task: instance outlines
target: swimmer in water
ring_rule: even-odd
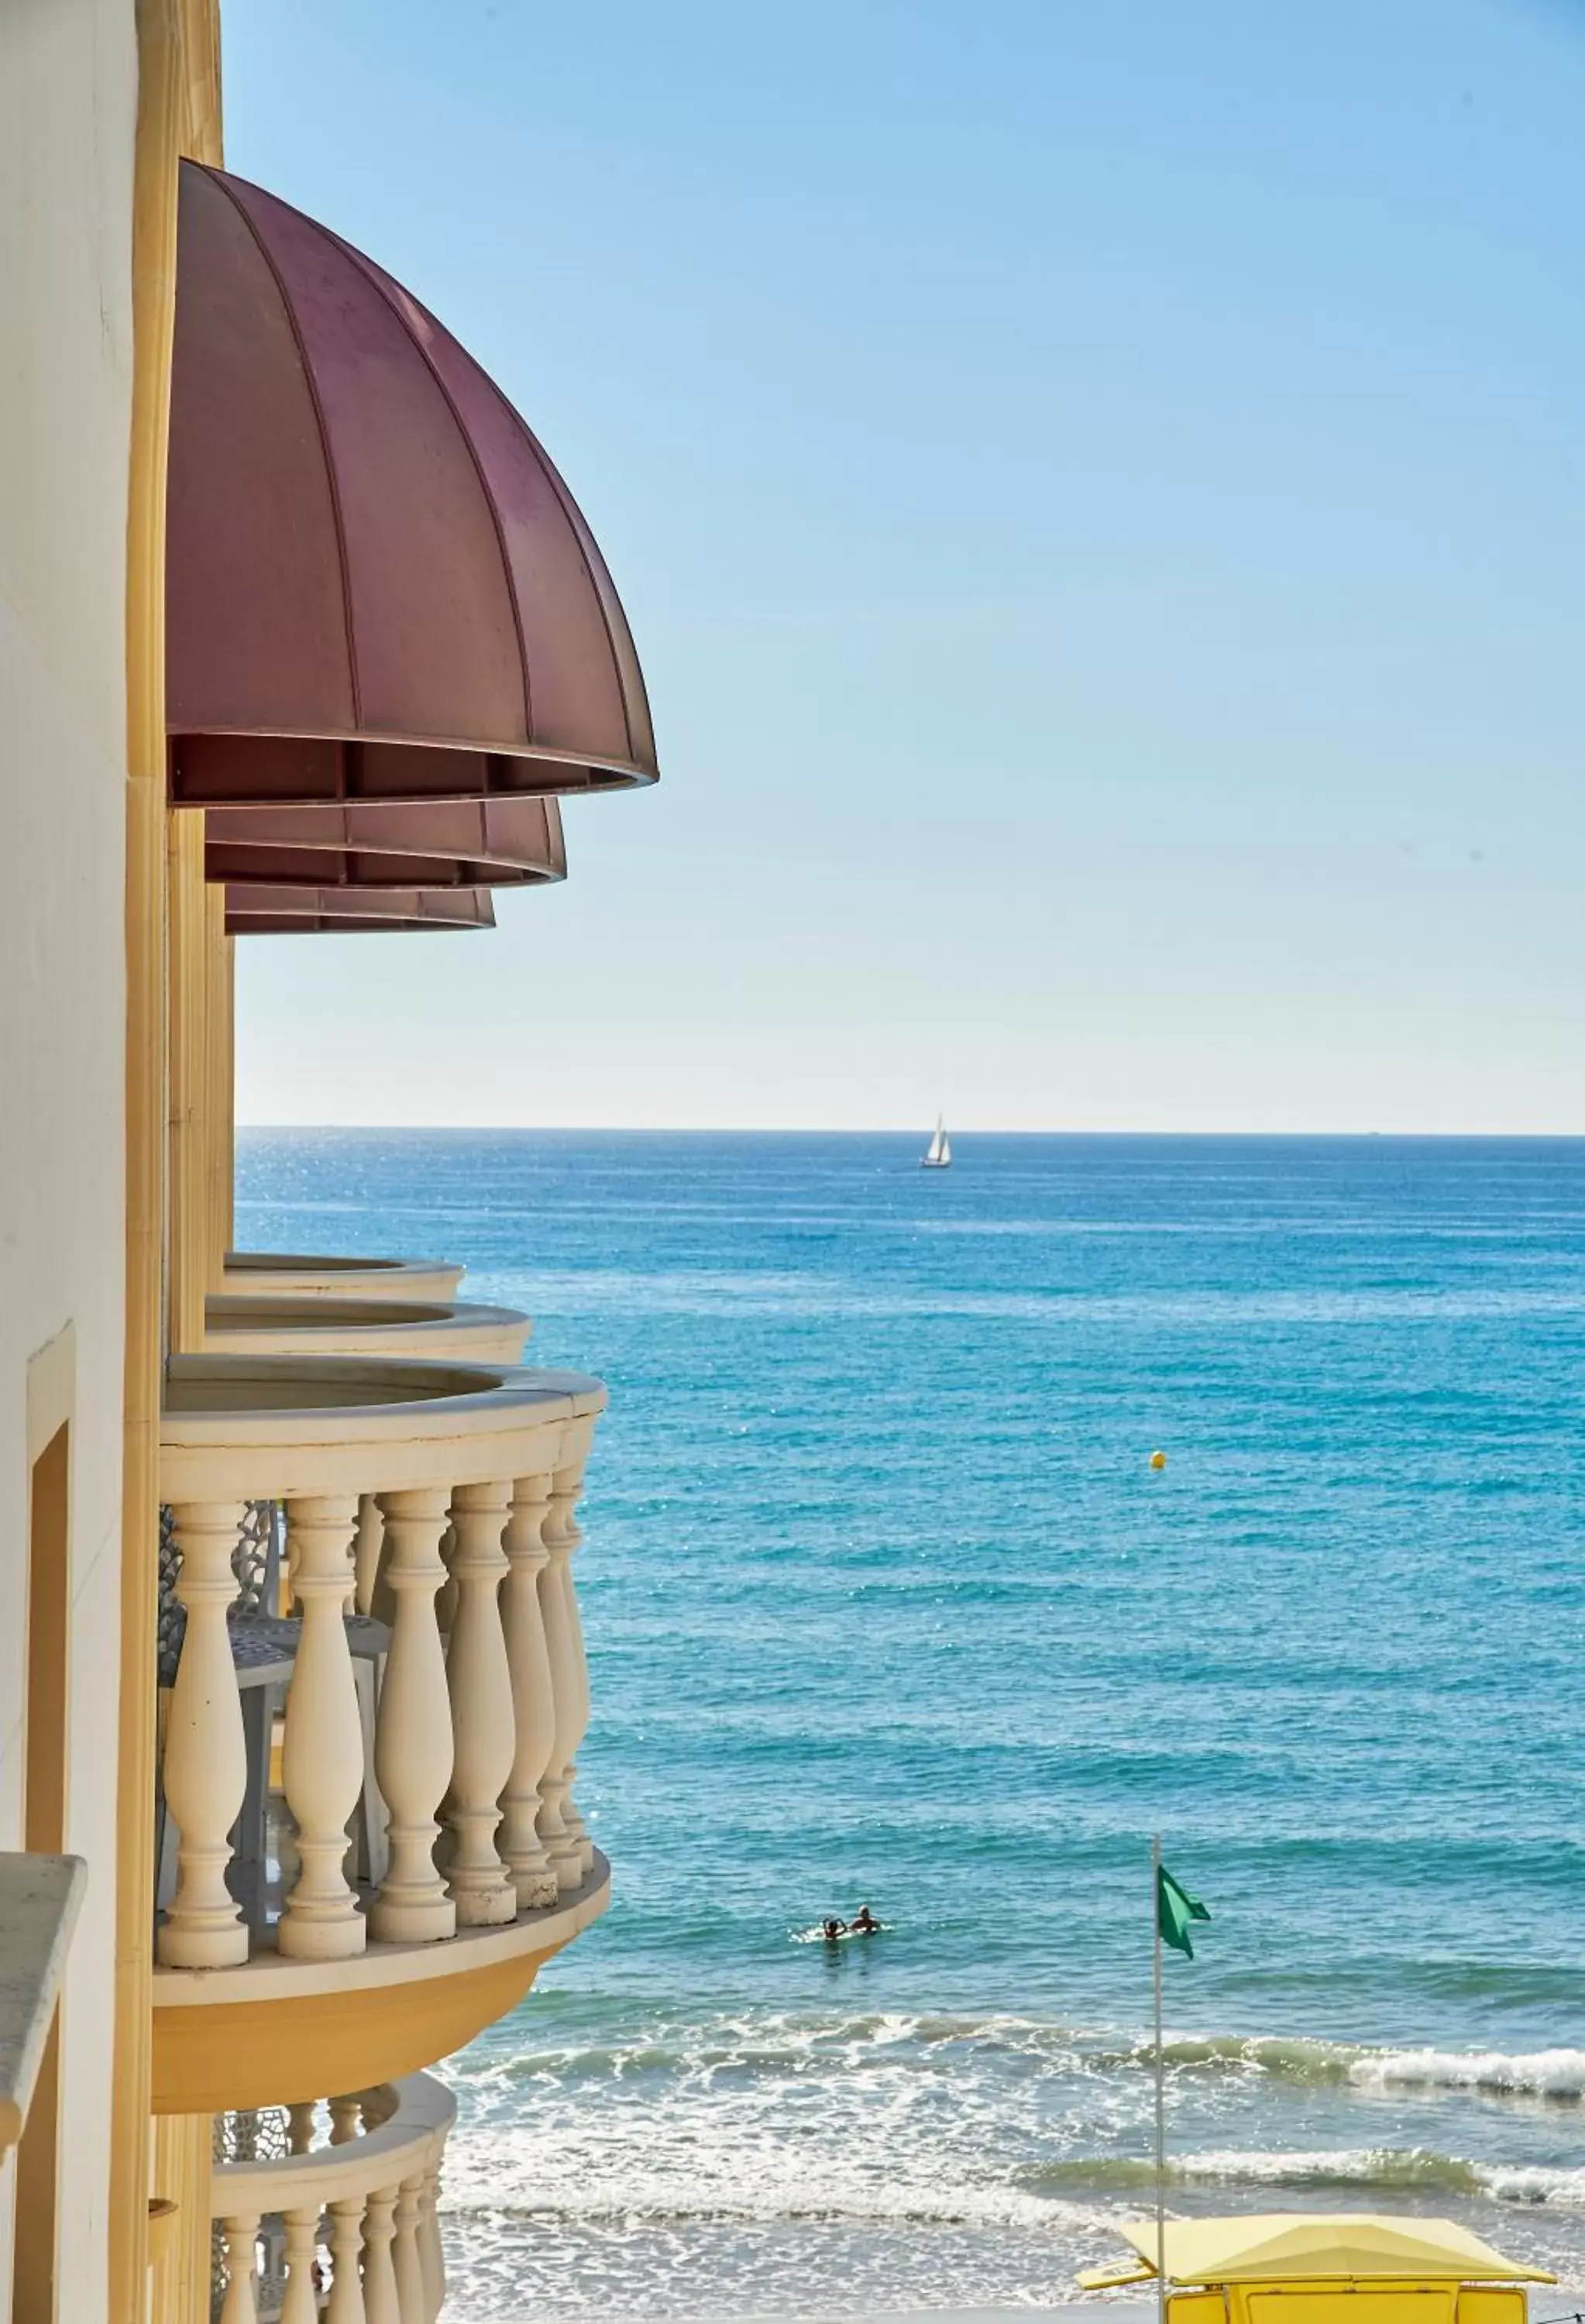
[[[863,1904],[851,1924],[851,1932],[866,1935],[880,1932],[881,1924],[873,1914],[868,1904]]]
[[[846,1931],[846,1923],[834,1917],[824,1920],[822,1932],[826,1943],[834,1944]]]

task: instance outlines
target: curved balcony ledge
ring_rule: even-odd
[[[504,1926],[465,1929],[441,1943],[371,1943],[355,1958],[325,1962],[288,1959],[264,1945],[241,1968],[216,1970],[154,1969],[152,2105],[156,2113],[210,2112],[309,2099],[328,2085],[351,2089],[413,2071],[460,2049],[522,1999],[543,1963],[604,1914],[610,1900],[610,1867],[599,1851],[581,1886],[548,1906],[523,1911]]]
[[[279,1296],[262,1292],[246,1296],[213,1295],[207,1304],[206,1348],[211,1353],[288,1355],[305,1354],[410,1356],[511,1366],[520,1364],[532,1320],[518,1310],[471,1302],[428,1302]]]
[[[256,2160],[216,2162],[211,2177],[211,2216],[218,2220],[239,2214],[263,2216],[313,2207],[317,2211],[339,2200],[364,2196],[419,2172],[437,2168],[456,2117],[456,2100],[450,2089],[427,2074],[416,2073],[360,2093],[359,2100],[331,2102],[333,2109],[350,2104],[382,2116],[374,2125],[339,2143]]]
[[[567,1467],[607,1401],[604,1385],[589,1377],[531,1367],[473,1365],[396,1358],[206,1354],[172,1358],[168,1368],[161,1448],[161,1499],[174,1503],[379,1493],[485,1482]],[[560,1451],[548,1438],[558,1430],[567,1441]]]
[[[225,1259],[223,1290],[226,1296],[352,1298],[428,1302],[454,1300],[465,1269],[461,1265],[434,1261],[354,1258],[318,1254],[231,1251]]]
[[[604,1914],[610,1901],[611,1867],[597,1849],[593,1869],[579,1887],[548,1906],[524,1910],[505,1926],[464,1929],[445,1944],[372,1941],[355,1957],[328,1962],[284,1959],[264,1935],[244,1967],[217,1970],[155,1967],[153,1997],[156,2013],[202,2012],[255,2002],[307,1999],[324,1993],[341,1998],[354,1993],[408,1989],[442,1978],[465,1977],[510,1962],[539,1962],[558,1950]]]

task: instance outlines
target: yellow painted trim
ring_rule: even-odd
[[[76,1331],[69,1323],[28,1363],[26,1400],[30,1483],[28,1575],[25,1623],[26,1652],[23,1848],[41,1853],[62,1853],[68,1845],[70,1738],[71,1621],[74,1588],[73,1510],[74,1507]]]
[[[133,212],[133,387],[128,482],[126,606],[127,776],[125,846],[125,1316],[115,1997],[108,2274],[109,2313],[115,2324],[142,2324],[148,2312],[156,1591],[166,1124],[164,1032],[165,927],[164,538],[166,461],[176,262],[177,161],[184,150],[207,161],[220,161],[218,0],[137,0],[138,98]]]
[[[168,1073],[170,1102],[168,1330],[171,1353],[197,1352],[203,1347],[204,1309],[209,1288],[218,1288],[218,1253],[212,1284],[209,1250],[212,1199],[209,1135],[213,1080],[209,1030],[211,966],[209,899],[204,878],[204,816],[199,809],[180,809],[167,816],[168,999]]]
[[[226,1255],[233,1244],[235,1154],[235,940],[225,934],[225,889],[216,886],[208,888],[208,988],[207,1028],[209,1071],[208,1130],[209,1188],[207,1256],[208,1288],[219,1290]]]
[[[182,2214],[180,2204],[170,2197],[150,2198],[148,2226],[151,2266],[157,2268],[173,2246]]]
[[[209,2313],[212,2155],[212,2120],[208,2114],[161,2116],[154,2126],[154,2182],[159,2193],[154,2200],[174,2206],[158,2225],[150,2218],[152,2311],[154,2324],[207,2324]]]
[[[177,0],[181,24],[183,65],[181,153],[212,166],[219,166],[223,161],[220,0]]]
[[[464,1974],[394,1986],[359,1988],[293,1998],[283,2006],[271,2001],[155,2010],[153,2104],[157,2111],[222,2110],[285,2104],[401,2079],[458,2050],[523,1999],[548,1952],[511,1958]]]
[[[157,1465],[161,1349],[161,1253],[164,1186],[163,983],[165,739],[163,730],[163,519],[175,255],[175,175],[180,134],[180,23],[177,0],[143,0],[138,9],[139,93],[134,217],[134,380],[128,518],[127,654],[125,1213],[126,1272],[113,2113],[108,2263],[110,2316],[133,2324],[147,2308],[149,2153],[157,1556]]]

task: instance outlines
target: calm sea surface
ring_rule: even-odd
[[[1585,2285],[1584,1435],[1585,1142],[962,1138],[951,1172],[920,1174],[920,1138],[252,1132],[241,1142],[239,1240],[251,1247],[460,1258],[471,1293],[532,1312],[531,1360],[599,1372],[613,1397],[591,1466],[579,1566],[594,1705],[579,1796],[617,1877],[610,1914],[545,1974],[523,2007],[451,2065],[464,2118],[448,2167],[451,2306],[460,2324],[567,2315],[689,2319],[841,2307],[1056,2301],[1144,2195],[1149,2134],[1148,1834],[1214,1914],[1195,1960],[1167,1963],[1176,2208],[1412,2208],[1451,2213]],[[887,1933],[828,1949],[810,1924],[869,1900]]]

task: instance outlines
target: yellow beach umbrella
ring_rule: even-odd
[[[1446,2219],[1342,2214],[1262,2214],[1174,2220],[1165,2226],[1167,2282],[1190,2285],[1225,2284],[1277,2278],[1286,2282],[1368,2279],[1471,2283],[1554,2282],[1555,2275],[1510,2261],[1470,2231]],[[1139,2252],[1138,2265],[1126,2270],[1092,2270],[1079,2279],[1087,2289],[1102,2289],[1155,2280],[1157,2224],[1151,2219],[1119,2223],[1119,2230]]]

